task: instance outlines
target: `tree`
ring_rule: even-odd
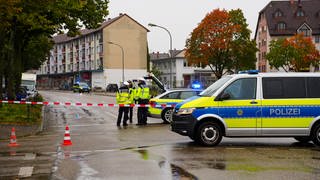
[[[21,73],[30,69],[37,69],[47,57],[52,46],[51,37],[54,34],[67,30],[69,36],[74,36],[80,33],[78,31],[82,26],[78,23],[80,22],[87,28],[97,28],[99,24],[108,13],[107,9],[108,1],[106,0],[65,0],[61,1],[39,0],[0,0],[0,35],[1,40],[0,43],[0,60],[2,67],[0,70],[0,80],[2,84],[2,76],[6,79],[6,87],[9,99],[14,99],[15,91],[17,91],[20,85],[21,77]],[[0,92],[2,91],[2,85],[0,87]],[[1,98],[2,93],[0,93],[0,98]]]
[[[282,68],[286,71],[296,71],[294,72],[304,71],[311,66],[309,65],[318,66],[320,61],[320,54],[312,41],[310,37],[304,37],[303,34],[297,34],[285,40],[284,38],[276,40],[271,41],[270,48],[270,52],[266,56],[268,61],[271,66],[277,69]]]
[[[250,36],[251,32],[249,29],[245,19],[243,13],[240,9],[235,9],[237,10],[233,10],[229,11],[230,18],[232,23],[240,26],[240,31],[237,33],[235,33],[233,41],[232,40],[233,65],[230,70],[234,69],[235,73],[236,73],[240,70],[254,69],[255,67],[256,57],[256,53],[258,49],[254,40],[250,40]]]
[[[233,70],[237,71],[241,69],[253,67],[256,60],[255,55],[256,49],[254,41],[250,41],[250,31],[241,10],[233,10],[229,11],[216,9],[206,15],[206,16],[196,28],[195,28],[186,42],[186,51],[185,56],[189,63],[201,67],[209,66],[217,78],[221,78],[225,70]]]

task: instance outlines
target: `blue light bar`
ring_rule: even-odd
[[[192,89],[201,89],[201,84],[197,83],[193,83],[192,85]]]
[[[259,70],[247,70],[243,71],[239,71],[238,74],[258,74],[259,72]]]

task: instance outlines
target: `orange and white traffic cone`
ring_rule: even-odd
[[[15,132],[15,128],[13,127],[11,131],[10,142],[8,145],[10,147],[15,147],[20,145],[16,143],[18,142],[17,141]]]
[[[66,126],[64,138],[64,140],[62,144],[62,145],[67,146],[72,145],[70,134],[69,128],[67,124]]]

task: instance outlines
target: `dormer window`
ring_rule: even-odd
[[[298,33],[302,33],[304,36],[308,37],[312,35],[312,30],[305,22],[297,31]]]
[[[274,17],[278,18],[276,17],[282,17],[283,15],[283,13],[279,10],[277,10],[274,15]]]
[[[286,24],[283,22],[279,22],[277,25],[277,29],[278,31],[282,31],[286,29]]]
[[[302,9],[298,9],[297,13],[296,11],[296,16],[299,17],[304,17],[305,15],[304,11]]]

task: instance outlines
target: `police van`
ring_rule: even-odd
[[[245,73],[230,75],[224,77],[214,83],[197,96],[186,100],[175,107],[172,119],[171,127],[174,132],[187,136],[199,143],[206,146],[214,146],[219,144],[223,136],[228,137],[292,137],[301,142],[313,141],[316,145],[320,146],[320,73],[259,73],[256,71],[249,71]]]

